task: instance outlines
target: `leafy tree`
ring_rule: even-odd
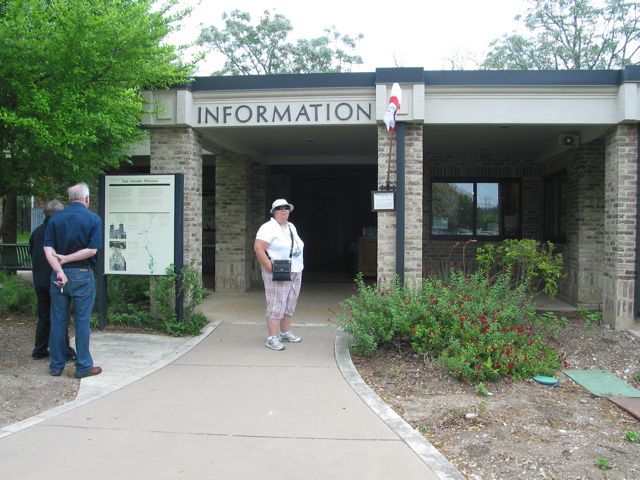
[[[139,125],[145,106],[141,93],[144,88],[162,88],[186,81],[193,67],[180,63],[177,48],[161,43],[177,21],[187,12],[174,12],[175,0],[156,5],[154,0],[103,0],[96,2],[81,0],[0,0],[0,146],[0,190],[5,196],[2,242],[14,242],[16,236],[14,208],[17,195],[38,195],[47,197],[61,193],[61,186],[81,180],[88,181],[106,169],[118,166],[125,158],[126,146],[141,139],[144,134]]]
[[[362,64],[362,58],[354,53],[357,43],[362,37],[361,33],[355,37],[341,34],[333,27],[325,29],[325,35],[314,39],[303,39],[293,43],[286,41],[293,28],[290,21],[284,15],[265,11],[255,26],[251,24],[251,17],[249,13],[233,9],[232,13],[223,13],[224,28],[220,29],[213,25],[202,30],[197,43],[223,55],[226,60],[223,68],[213,75],[247,75],[258,74],[348,72],[354,64]]]
[[[512,34],[503,36],[490,44],[491,50],[482,65],[485,69],[496,69],[540,70],[545,69],[576,70],[611,69],[638,62],[640,58],[640,32],[639,26],[640,3],[624,0],[529,0],[530,6],[524,19],[524,25],[528,31],[527,35]],[[522,20],[522,16],[517,16],[515,20]]]

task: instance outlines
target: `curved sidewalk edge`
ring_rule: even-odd
[[[335,344],[335,355],[338,366],[343,376],[354,390],[373,411],[402,439],[441,480],[464,480],[463,475],[432,445],[393,410],[366,384],[357,371],[351,359],[349,348],[350,336],[338,328],[336,335]]]
[[[6,426],[0,429],[0,439],[88,403],[126,386],[138,380],[147,376],[174,361],[196,346],[216,329],[221,324],[220,320],[206,325],[200,335],[190,338],[177,348],[168,347],[158,350],[147,357],[148,362],[131,372],[117,372],[118,375],[89,377],[81,380],[79,389],[75,399],[67,403],[52,408],[33,416]],[[137,335],[148,338],[150,334],[121,334],[130,337]]]

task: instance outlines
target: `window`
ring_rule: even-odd
[[[431,234],[435,236],[480,238],[515,237],[519,236],[520,230],[520,183],[516,181],[459,181],[433,180],[432,185]]]
[[[564,243],[566,240],[566,230],[567,220],[566,216],[567,210],[567,185],[568,177],[565,170],[556,174],[551,175],[545,178],[544,183],[544,208],[545,212],[544,219],[544,239],[557,243]]]

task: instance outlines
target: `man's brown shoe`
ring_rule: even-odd
[[[84,372],[77,372],[76,370],[75,377],[76,378],[83,378],[91,376],[99,375],[102,371],[101,367],[93,367],[89,370]]]

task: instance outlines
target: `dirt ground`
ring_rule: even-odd
[[[74,378],[74,368],[67,368],[59,378],[48,375],[48,358],[37,360],[31,358],[35,335],[36,317],[18,314],[0,315],[0,428],[37,414],[75,399],[81,381]],[[149,329],[108,325],[105,331],[141,333],[149,333]],[[70,335],[73,336],[73,328],[70,326]]]
[[[625,439],[625,432],[630,430],[640,433],[640,421],[606,399],[595,397],[560,372],[560,387],[542,386],[532,380],[518,383],[500,382],[487,385],[492,396],[480,396],[473,387],[452,379],[438,366],[411,352],[385,352],[369,359],[353,355],[353,361],[365,381],[400,415],[436,447],[469,479],[640,479],[640,441],[633,443]],[[640,370],[640,339],[628,333],[615,331],[606,326],[596,326],[588,330],[582,320],[573,318],[557,344],[558,351],[565,353],[569,369],[595,369],[608,370],[638,389],[640,384],[634,377]],[[611,468],[601,469],[595,465],[601,458],[609,460]]]
[[[0,315],[0,428],[72,400],[76,397],[80,380],[73,378],[73,369],[67,369],[61,377],[53,377],[48,374],[48,359],[32,360],[31,355],[34,343],[36,321],[35,316],[10,315]]]

